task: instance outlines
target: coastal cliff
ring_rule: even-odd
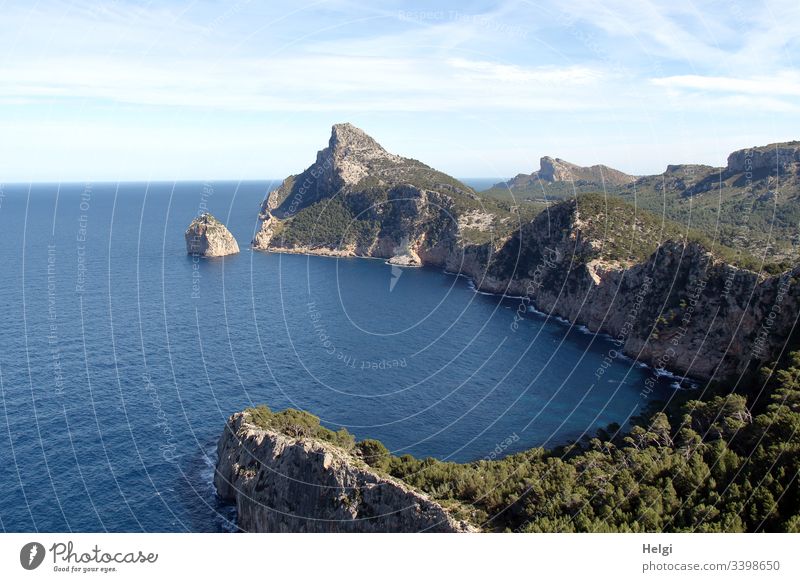
[[[559,204],[518,231],[492,257],[485,271],[471,273],[479,290],[529,298],[535,308],[586,326],[590,331],[610,333],[620,352],[659,368],[697,378],[721,378],[754,370],[777,355],[791,334],[800,305],[800,265],[780,275],[766,276],[731,265],[709,250],[703,241],[672,239],[658,245],[655,231],[661,227],[625,205],[597,198],[585,197]],[[613,249],[612,241],[625,243]],[[624,229],[636,234],[624,236]]]
[[[759,264],[743,267],[747,253],[706,239],[703,234],[627,203],[622,197],[588,193],[551,205],[530,220],[516,206],[508,208],[418,161],[389,153],[362,131],[347,123],[334,126],[328,147],[318,152],[316,162],[300,175],[290,177],[264,200],[260,211],[261,227],[253,241],[254,249],[338,256],[380,257],[402,266],[433,266],[470,277],[479,290],[524,298],[524,305],[613,336],[621,353],[661,369],[702,379],[727,377],[756,369],[779,353],[794,324],[794,317],[785,317],[800,308],[797,282],[800,272],[795,262],[786,263],[780,275],[758,274]],[[611,183],[622,188],[635,178],[603,166],[582,168],[557,159],[543,158],[539,179]],[[773,146],[731,154],[729,174],[751,163],[765,172],[774,156],[783,172],[796,176],[798,151],[793,142],[775,150]],[[704,189],[711,179],[687,182],[686,175],[713,175],[709,167],[674,166],[666,172],[675,179],[661,183],[689,196]],[[649,176],[636,180],[636,184],[648,185]],[[768,189],[769,175],[760,178]]]
[[[378,473],[358,456],[358,451],[343,444],[347,438],[332,443],[321,434],[341,435],[318,426],[318,419],[297,410],[274,414],[262,407],[231,415],[218,444],[218,458],[214,481],[218,496],[237,505],[237,524],[243,531],[256,532],[462,532],[478,531],[473,526],[455,519],[442,506],[398,480]]]
[[[226,226],[209,213],[203,213],[191,222],[185,233],[187,254],[208,257],[219,257],[239,253],[240,249],[237,242]]]
[[[254,249],[314,253],[339,256],[366,256],[393,259],[399,264],[417,265],[417,256],[446,253],[463,238],[491,232],[497,217],[492,203],[485,204],[472,189],[458,181],[416,160],[391,154],[361,130],[349,124],[338,124],[333,126],[328,146],[319,152],[314,163],[302,173],[288,178],[263,201],[260,213],[261,225],[252,242]]]

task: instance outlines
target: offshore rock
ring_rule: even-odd
[[[226,226],[209,213],[203,213],[192,221],[185,233],[187,254],[208,257],[219,257],[239,253],[240,249],[237,242]]]

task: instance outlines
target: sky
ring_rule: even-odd
[[[548,155],[583,165],[603,163],[632,174],[661,173],[670,162],[723,165],[731,150],[800,138],[800,4],[795,0],[727,0],[723,1],[631,0],[392,2],[317,1],[265,2],[254,0],[18,2],[0,2],[0,183],[36,181],[266,179],[301,172],[328,141],[331,124],[348,121],[364,129],[390,151],[419,160],[457,177],[507,177],[538,169],[538,158]]]

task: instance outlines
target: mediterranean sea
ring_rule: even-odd
[[[217,501],[212,484],[216,442],[230,413],[264,402],[274,410],[295,406],[319,416],[326,427],[345,427],[360,438],[379,438],[393,452],[465,462],[539,446],[552,447],[589,435],[613,422],[623,425],[653,400],[669,397],[670,381],[661,378],[648,398],[640,396],[649,370],[615,354],[612,341],[533,312],[513,326],[520,300],[476,293],[468,279],[434,269],[395,269],[378,260],[329,258],[254,252],[247,248],[256,228],[259,203],[276,182],[159,183],[3,185],[0,191],[0,297],[2,301],[0,359],[0,529],[7,531],[231,531],[234,509]],[[184,231],[193,217],[206,208],[227,225],[243,252],[223,259],[196,259],[185,254]]]

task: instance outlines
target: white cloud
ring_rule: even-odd
[[[784,71],[774,75],[745,78],[714,76],[688,75],[681,75],[652,79],[654,84],[663,87],[677,89],[689,89],[713,92],[722,92],[766,96],[800,96],[800,74],[794,71]]]
[[[624,150],[612,159],[614,144],[633,144],[629,171],[647,168],[657,141],[674,134],[658,161],[673,161],[699,137],[723,134],[729,144],[778,142],[797,127],[799,81],[795,62],[800,34],[800,4],[795,0],[705,2],[698,0],[575,0],[570,2],[510,0],[485,3],[476,11],[454,0],[439,11],[409,15],[400,1],[366,5],[350,0],[298,0],[289,6],[278,3],[179,0],[162,9],[156,2],[47,1],[4,6],[0,26],[0,173],[38,177],[46,166],[79,173],[102,167],[112,176],[133,176],[143,167],[161,168],[162,175],[185,163],[186,173],[217,169],[258,175],[265,159],[278,169],[300,169],[323,140],[329,123],[346,120],[375,125],[376,137],[390,145],[403,134],[409,146],[398,150],[462,174],[480,173],[453,144],[472,144],[474,159],[487,159],[486,173],[530,171],[541,154],[573,156],[579,161],[620,163]],[[428,143],[420,137],[432,134],[453,137],[446,147]],[[709,157],[724,159],[727,150],[704,145]],[[303,144],[285,144],[303,135]],[[509,143],[525,151],[515,156]]]
[[[568,3],[554,3],[551,9],[562,16],[561,23],[601,31],[608,39],[605,43],[624,59],[638,60],[643,68],[663,66],[661,61],[676,63],[690,72],[725,71],[730,73],[757,68],[765,71],[782,66],[793,66],[791,46],[796,47],[800,32],[800,5],[794,0],[764,0],[757,2],[738,0],[727,2],[706,2],[694,0],[640,0],[633,2],[626,0],[574,0]]]
[[[669,96],[685,110],[711,110],[725,108],[736,110],[750,109],[776,113],[800,113],[800,106],[797,99],[800,95],[800,74],[793,71],[783,71],[773,75],[742,78],[718,76],[680,75],[653,79],[651,84],[666,90]]]
[[[584,85],[600,81],[604,76],[601,71],[584,66],[576,65],[561,67],[546,66],[533,68],[487,61],[477,61],[460,58],[446,60],[449,65],[466,73],[457,76],[463,79],[481,82],[519,84],[529,83],[539,85]]]
[[[99,100],[136,105],[214,108],[239,111],[439,111],[505,107],[522,110],[559,110],[588,107],[588,103],[578,98],[569,99],[565,89],[599,82],[603,77],[602,72],[582,66],[528,68],[500,63],[458,59],[380,58],[337,56],[293,56],[286,58],[260,59],[227,59],[214,62],[186,59],[152,62],[91,57],[52,59],[0,66],[0,100],[72,99]]]

